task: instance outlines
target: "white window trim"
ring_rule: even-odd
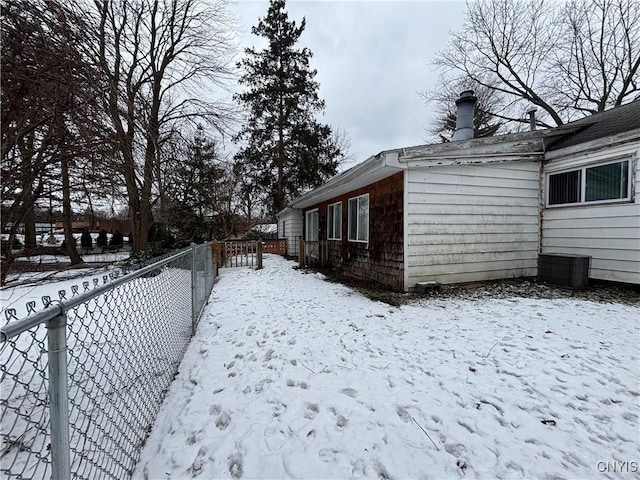
[[[328,205],[327,208],[327,240],[342,240],[342,200]],[[329,236],[331,230],[330,225],[330,220],[331,218],[329,214],[329,210],[333,207],[335,216],[335,210],[336,206],[340,206],[340,217],[339,221],[340,229],[340,235],[335,237],[335,222],[333,226],[334,236]]]
[[[351,239],[350,236],[351,228],[351,224],[352,220],[350,214],[350,201],[354,199],[358,200],[359,199],[365,197],[369,200],[369,193],[358,195],[359,196],[349,198],[347,202],[348,229],[347,234],[347,238],[349,242],[368,244],[369,243],[370,223],[370,204],[368,201],[367,219],[366,236],[366,240]],[[358,228],[359,224],[356,217],[356,236],[357,238],[359,233]]]
[[[633,159],[630,157],[623,157],[584,165],[578,167],[566,168],[555,171],[547,172],[545,176],[545,202],[546,208],[556,208],[577,207],[617,203],[627,203],[632,201],[632,189]],[[628,161],[627,168],[627,196],[624,198],[620,198],[592,201],[585,201],[586,181],[586,170],[592,168],[623,162]],[[554,175],[566,173],[576,171],[580,171],[580,198],[578,202],[558,204],[549,204],[550,187],[550,177]]]
[[[305,241],[318,241],[319,239],[319,221],[318,224],[318,230],[317,234],[318,238],[315,240],[310,240],[308,239],[309,235],[309,223],[308,219],[310,214],[315,212],[319,214],[319,208],[314,208],[316,209],[312,209],[305,212],[305,232],[304,238],[305,236]]]

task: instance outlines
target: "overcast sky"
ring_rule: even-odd
[[[428,107],[418,93],[436,85],[437,73],[430,64],[435,53],[446,45],[449,37],[448,32],[458,30],[461,26],[466,8],[465,1],[331,1],[287,0],[289,18],[298,21],[306,17],[306,28],[299,42],[299,47],[308,47],[313,53],[311,64],[318,72],[316,78],[320,84],[320,96],[327,102],[324,121],[336,129],[343,129],[351,139],[351,151],[353,158],[345,167],[354,165],[381,151],[394,148],[423,144],[427,138],[431,119]],[[239,23],[242,47],[261,45],[259,38],[251,34],[251,27],[268,12],[268,0],[239,0],[235,7]]]

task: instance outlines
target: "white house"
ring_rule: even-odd
[[[549,147],[543,163],[542,202],[541,252],[586,255],[591,257],[590,278],[636,284],[640,284],[640,173],[640,101],[631,103],[569,124],[574,127],[580,127],[574,133],[563,137]]]
[[[640,149],[640,101],[557,128],[478,139],[459,139],[472,129],[460,125],[454,142],[397,149],[383,152],[336,176],[323,185],[295,199],[279,216],[279,236],[290,239],[303,235],[305,240],[322,246],[314,251],[325,261],[348,275],[370,279],[399,290],[411,290],[420,282],[453,283],[536,276],[539,253],[557,253],[592,256],[591,278],[640,284],[640,211],[636,194],[638,182],[638,153]],[[474,99],[467,94],[458,101],[463,107]]]

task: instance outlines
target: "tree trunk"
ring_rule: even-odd
[[[14,258],[12,252],[12,247],[17,231],[17,224],[14,222],[11,227],[9,236],[8,241],[4,246],[2,253],[2,260],[0,266],[0,284],[4,286],[5,284],[6,278],[11,270],[14,262]]]
[[[24,218],[25,236],[25,250],[28,251],[32,250],[36,248],[36,232],[35,219],[34,206],[32,205],[28,210]]]
[[[64,151],[61,155],[61,164],[63,204],[63,222],[67,253],[73,266],[82,263],[82,259],[77,250],[75,242],[72,233],[72,211],[70,195],[69,168],[69,161]]]

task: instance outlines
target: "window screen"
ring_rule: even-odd
[[[581,171],[578,170],[569,172],[551,175],[549,177],[549,205],[567,204],[580,202],[580,181]]]

